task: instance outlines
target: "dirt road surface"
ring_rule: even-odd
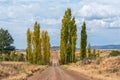
[[[39,71],[33,74],[34,75],[30,77],[26,80],[95,80],[93,79],[92,79],[89,77],[85,75],[78,72],[68,70],[62,69],[59,65],[58,57],[54,56],[51,57],[51,62],[52,66],[48,69],[42,72],[39,72]]]
[[[70,71],[66,70],[63,69],[58,66],[54,67],[56,66],[54,66],[48,69],[49,70],[44,71],[41,73],[38,72],[36,73],[32,76],[27,79],[28,80],[95,80],[93,79],[92,79],[89,77],[85,75],[74,71]]]

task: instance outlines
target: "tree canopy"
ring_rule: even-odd
[[[87,35],[86,28],[86,24],[87,23],[83,22],[82,27],[81,34],[80,47],[80,57],[81,59],[85,59],[87,56],[86,52],[87,40]]]
[[[75,21],[75,19],[76,18],[72,17],[71,10],[69,7],[65,12],[65,13],[62,20],[62,25],[60,43],[60,53],[61,63],[63,64],[73,62],[75,61],[75,53],[76,45],[77,33],[77,29]]]
[[[0,53],[11,53],[9,52],[15,49],[15,47],[11,45],[11,43],[12,45],[14,41],[11,35],[8,31],[9,30],[4,30],[2,27],[0,30]]]
[[[27,52],[26,56],[26,60],[31,63],[38,64],[49,64],[50,58],[50,38],[47,31],[41,31],[40,28],[40,24],[37,22],[36,21],[34,25],[34,29],[32,32],[28,27],[27,34],[27,45],[26,54]]]

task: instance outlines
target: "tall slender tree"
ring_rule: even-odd
[[[40,33],[40,24],[36,22],[35,22],[34,26],[34,30],[32,31],[31,32],[29,28],[28,27],[27,34],[27,46],[26,53],[27,53],[26,57],[27,61],[35,64],[45,64],[49,63],[50,57],[50,38],[47,31],[42,31],[42,33]]]
[[[86,58],[86,50],[87,42],[87,38],[86,27],[86,23],[84,21],[82,25],[81,35],[80,48],[80,57],[82,60]]]
[[[31,64],[33,59],[32,56],[32,41],[31,37],[32,39],[31,34],[30,28],[28,28],[27,33],[27,46],[26,53],[27,51],[26,57],[27,61],[31,62]]]
[[[89,42],[88,47],[88,58],[91,58],[91,46]]]
[[[96,49],[93,49],[93,51],[92,58],[95,59],[96,59]]]
[[[72,49],[71,58],[71,62],[75,62],[76,58],[75,60],[75,55],[76,45],[77,33],[77,28],[75,22],[75,18],[73,18],[71,22],[71,26],[72,24],[71,29],[70,33],[72,33],[69,35],[72,35],[71,40],[71,48],[72,46],[71,51]]]
[[[71,62],[74,62],[75,60],[75,54],[76,44],[77,34],[77,30],[75,22],[75,18],[71,16],[72,14],[71,15],[71,10],[69,7],[65,12],[65,13],[62,20],[62,26],[61,33],[60,48],[60,53],[61,63],[63,64]]]
[[[50,38],[47,31],[46,32],[46,47],[47,57],[46,55],[47,58],[46,63],[49,63],[50,59]]]
[[[40,27],[39,23],[35,22],[34,26],[33,37],[33,49],[34,47],[33,54],[33,58],[34,56],[33,61],[35,64],[40,64],[41,54],[41,47],[40,34]]]
[[[45,64],[48,64],[50,60],[50,44],[49,39],[50,39],[47,31],[42,31],[41,35],[42,45],[42,50],[43,62],[41,63]]]

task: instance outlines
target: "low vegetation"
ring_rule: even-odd
[[[30,76],[32,76],[34,72],[38,71],[42,71],[47,68],[47,66],[43,66],[35,65],[29,63],[21,62],[8,62],[2,61],[4,62],[0,62],[0,80],[21,80],[25,79]]]
[[[120,51],[113,50],[109,55],[110,56],[120,56]]]
[[[0,61],[25,61],[25,56],[21,53],[16,53],[13,51],[9,54],[4,53],[0,54]]]
[[[90,77],[95,78],[98,80],[119,80],[120,78],[120,56],[113,56],[115,57],[108,56],[112,53],[114,52],[110,50],[99,50],[100,55],[99,56],[101,57],[94,59],[90,60],[89,59],[87,64],[83,64],[83,62],[81,61],[75,62],[77,63],[72,63],[68,65],[64,65],[63,67],[65,67],[67,69],[77,71],[81,73],[83,73],[87,75],[89,74]],[[117,52],[119,52],[118,50]]]

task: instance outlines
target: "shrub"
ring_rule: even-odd
[[[111,56],[120,56],[120,51],[113,51],[108,55]]]
[[[18,60],[20,61],[24,61],[24,55],[20,53],[19,55],[18,53]]]
[[[0,60],[3,61],[4,60],[5,61],[9,61],[9,55],[7,54],[2,53],[1,55],[0,53]]]
[[[24,56],[24,55],[20,53],[16,54],[13,52],[9,53],[11,54],[4,54],[6,53],[0,54],[0,61],[25,61]]]

